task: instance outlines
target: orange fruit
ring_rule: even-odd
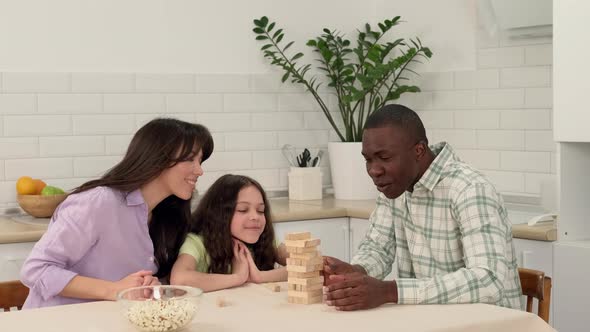
[[[16,185],[16,190],[18,194],[25,195],[31,195],[36,193],[36,188],[34,180],[30,177],[26,176],[22,176],[17,180]]]
[[[33,179],[35,186],[35,194],[37,195],[41,194],[41,191],[46,187],[46,183],[43,181],[39,179]]]

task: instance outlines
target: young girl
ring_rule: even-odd
[[[75,303],[93,300],[114,300],[118,291],[131,287],[159,283],[158,278],[167,276],[178,254],[179,249],[187,234],[190,217],[190,200],[198,177],[203,174],[201,163],[209,157],[213,150],[213,140],[208,130],[203,126],[172,119],[155,119],[143,126],[134,136],[123,159],[102,177],[81,185],[59,206],[53,215],[48,230],[36,244],[21,271],[21,281],[31,289],[24,307],[29,308]]]
[[[179,256],[172,270],[171,284],[189,285],[210,291],[238,286],[248,282],[259,283],[263,282],[282,281],[287,279],[285,264],[288,255],[284,246],[276,246],[268,202],[264,191],[259,183],[249,177],[229,174],[221,177],[207,190],[192,217],[191,230],[180,250]],[[274,269],[275,263],[279,263],[282,267]]]

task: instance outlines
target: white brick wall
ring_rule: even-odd
[[[328,142],[337,138],[313,97],[300,86],[280,83],[281,74],[274,69],[271,74],[244,74],[88,73],[0,73],[0,207],[15,205],[14,181],[21,175],[30,175],[70,189],[105,172],[123,157],[133,133],[142,125],[157,116],[168,116],[205,124],[212,131],[216,146],[214,154],[204,165],[205,174],[197,186],[202,192],[219,176],[228,172],[251,175],[259,180],[268,190],[287,190],[288,164],[280,150],[284,144],[292,144],[298,148],[325,149]],[[416,82],[424,92],[403,95],[399,102],[417,110],[424,122],[430,142],[445,140],[451,143],[461,158],[484,171],[502,192],[513,194],[540,195],[542,184],[555,179],[555,144],[552,139],[552,41],[520,41],[480,37],[476,69],[465,71],[421,74]],[[339,122],[335,98],[323,89],[322,96]],[[330,186],[329,158],[325,157],[322,163],[324,185]]]

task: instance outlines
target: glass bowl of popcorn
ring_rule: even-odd
[[[187,286],[172,286],[159,285],[155,286],[146,286],[130,288],[119,292],[117,296],[117,300],[121,305],[123,314],[128,320],[132,324],[141,331],[154,332],[165,332],[178,331],[190,323],[193,319],[198,311],[200,299],[203,293],[201,289]]]

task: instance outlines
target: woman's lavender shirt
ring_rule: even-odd
[[[56,210],[51,220],[47,231],[34,247],[30,255],[25,262],[21,271],[21,280],[31,290],[23,308],[32,308],[86,302],[87,300],[63,297],[58,295],[71,280],[77,275],[111,281],[117,281],[132,273],[142,270],[158,271],[154,261],[154,250],[148,227],[148,208],[139,190],[126,194],[107,187],[98,187],[87,191],[69,196]]]

